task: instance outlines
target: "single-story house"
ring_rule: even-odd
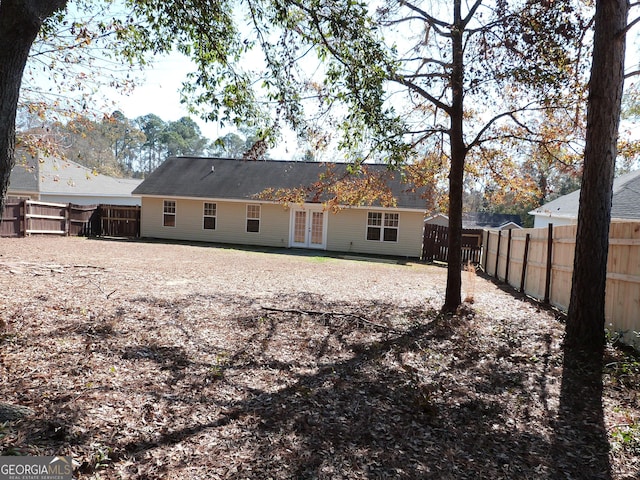
[[[640,169],[614,179],[611,216],[613,220],[640,219]],[[560,197],[537,208],[527,213],[534,216],[534,228],[546,227],[550,224],[556,226],[569,225],[577,223],[580,189],[569,194]]]
[[[142,179],[127,179],[117,178],[95,173],[88,168],[69,160],[63,160],[49,156],[39,156],[35,157],[24,153],[16,153],[16,163],[11,173],[7,196],[26,198],[38,201],[56,203],[70,203],[78,205],[106,204],[115,205],[140,205],[140,198],[132,196],[131,192],[141,183]]]
[[[251,161],[233,159],[180,157],[168,159],[142,182],[132,193],[141,197],[141,233],[143,237],[263,246],[312,248],[333,251],[409,257],[420,257],[422,243],[425,202],[419,191],[402,182],[399,172],[389,172],[385,165],[366,165],[367,170],[387,177],[386,183],[396,200],[395,207],[383,207],[378,201],[371,205],[345,205],[337,210],[329,209],[318,194],[309,190],[301,200],[286,203],[273,199],[265,199],[264,192],[268,189],[293,189],[313,185],[329,167],[338,177],[346,172],[348,164],[265,160]]]
[[[499,230],[516,229],[522,229],[520,215],[503,214],[482,212],[470,212],[463,214],[462,225],[464,229],[495,229]],[[442,226],[448,226],[449,219],[447,215],[441,214],[436,214],[426,219],[424,223]]]

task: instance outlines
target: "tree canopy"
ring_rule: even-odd
[[[274,6],[255,1],[249,2],[256,30],[261,31],[260,21],[266,18],[269,24],[281,26],[282,32],[278,42],[272,42],[273,34],[259,36],[270,62],[281,67],[272,83],[303,86],[318,99],[317,118],[324,118],[330,109],[340,105],[346,113],[340,125],[343,134],[338,144],[350,150],[357,163],[376,156],[391,164],[406,163],[423,165],[425,182],[433,182],[444,171],[448,177],[448,211],[450,224],[449,271],[444,311],[453,311],[460,305],[462,204],[465,172],[480,171],[491,175],[496,185],[503,188],[505,178],[514,177],[504,156],[496,154],[519,134],[519,140],[539,145],[547,145],[545,133],[532,127],[529,120],[542,112],[560,108],[575,110],[580,103],[585,68],[582,39],[588,23],[579,2],[460,2],[385,1],[373,12],[366,3],[345,0],[331,3],[290,1]],[[322,68],[311,78],[300,77],[294,65],[310,48],[323,61]],[[299,103],[289,101],[285,108],[291,121],[299,121]],[[292,100],[301,100],[299,92]]]
[[[203,136],[198,125],[189,117],[183,117],[175,121],[165,121],[153,113],[130,120],[118,110],[109,115],[104,115],[100,121],[78,115],[67,121],[41,122],[36,126],[21,130],[21,138],[30,137],[37,138],[39,143],[53,146],[42,153],[66,158],[88,167],[97,172],[118,177],[129,176],[144,176],[152,171],[169,156],[202,156],[212,153],[211,141]],[[33,155],[41,151],[26,141],[23,147]]]
[[[73,115],[86,115],[86,97],[71,95],[73,106],[63,106],[61,93],[79,91],[101,76],[128,89],[127,66],[148,64],[156,56],[176,50],[189,56],[195,64],[195,70],[186,81],[185,96],[208,106],[207,118],[241,123],[250,120],[256,125],[267,125],[267,116],[255,100],[249,77],[237,65],[240,56],[250,48],[251,41],[241,38],[234,20],[234,2],[223,0],[214,2],[191,0],[180,3],[132,0],[92,2],[84,0],[66,1],[8,0],[0,2],[0,41],[2,45],[0,79],[0,212],[3,206],[11,169],[14,163],[16,117],[20,89],[24,86],[23,94],[32,94],[24,107],[45,117],[51,104]],[[199,132],[187,121],[178,121],[163,137],[173,153],[199,152],[205,145],[197,145]],[[132,138],[133,129],[125,126],[123,131],[118,131],[122,126],[116,121],[113,125],[114,154],[130,167],[132,141],[139,142],[142,137]],[[31,63],[27,72],[42,70],[49,72],[50,89],[44,92],[30,91],[28,82],[23,83],[25,68],[31,52]],[[106,61],[95,76],[87,74],[101,61]],[[181,142],[188,135],[192,144]],[[61,120],[55,113],[51,120]]]

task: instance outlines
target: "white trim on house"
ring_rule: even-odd
[[[202,227],[203,231],[213,231],[217,230],[218,226],[217,215],[217,202],[203,201],[203,210]],[[207,218],[213,218],[213,228],[205,228],[205,222]],[[207,205],[213,205],[213,214],[207,214]]]
[[[247,203],[245,211],[246,212],[245,227],[245,232],[253,234],[261,234],[262,213],[261,211],[262,209],[260,204],[252,203]],[[254,231],[255,230],[249,230],[249,220],[258,220],[258,229]],[[258,208],[257,212],[257,216],[249,216],[249,211],[250,207],[254,208],[256,207]]]
[[[496,228],[500,230],[519,229],[523,229],[523,227],[513,222],[508,222],[500,226]]]
[[[302,248],[313,248],[326,250],[329,212],[317,204],[305,204],[302,206],[294,206],[290,208],[289,221],[289,247]],[[304,211],[304,224],[302,233],[304,238],[304,241],[296,241],[298,231],[296,230],[298,226],[296,221],[297,215]],[[313,235],[318,232],[313,229],[318,228],[318,224],[313,221],[317,219],[317,215],[321,215],[321,233],[320,241]]]
[[[400,236],[400,212],[393,212],[377,210],[368,210],[367,213],[365,229],[365,241],[370,242],[397,243]],[[369,223],[371,214],[380,214],[380,225],[373,225]],[[379,238],[375,239],[369,238],[369,228],[379,228]],[[385,240],[385,232],[388,228],[390,230],[392,229],[396,231],[394,240]],[[395,219],[396,225],[386,225],[387,215],[394,215],[398,217]]]
[[[169,199],[163,199],[162,218],[162,222],[161,224],[163,228],[176,228],[177,224],[177,214],[178,210],[177,205],[178,201]],[[168,215],[173,215],[173,225],[169,225],[165,223],[166,217]],[[173,203],[173,207],[171,208],[170,203]],[[172,209],[173,212],[169,211]],[[166,208],[169,207],[169,210]]]

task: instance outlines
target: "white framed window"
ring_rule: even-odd
[[[176,201],[170,200],[163,200],[163,226],[168,227],[176,227]]]
[[[398,242],[399,217],[399,213],[368,212],[367,219],[367,228],[366,239],[371,241]]]
[[[208,202],[204,202],[203,209],[203,229],[208,230],[215,230],[217,221],[217,207],[216,203]]]
[[[260,229],[260,223],[261,207],[262,206],[258,205],[251,204],[247,206],[246,231],[250,233],[259,233]]]

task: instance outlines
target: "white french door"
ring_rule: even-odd
[[[326,248],[326,234],[327,214],[320,207],[294,207],[291,211],[290,234],[290,246],[304,248],[313,248],[322,249]]]

